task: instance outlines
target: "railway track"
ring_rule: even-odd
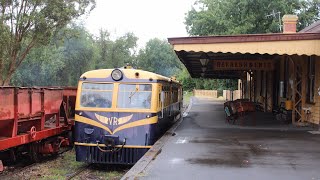
[[[89,168],[92,164],[86,164],[82,166],[77,169],[76,171],[66,178],[66,180],[70,180],[74,178],[82,173]]]
[[[43,159],[38,163],[24,163],[23,165],[19,164],[13,168],[8,168],[6,172],[0,174],[0,179],[8,180],[23,179],[115,179],[113,180],[119,179],[129,170],[130,166],[122,166],[118,165],[112,166],[107,166],[103,164],[85,164],[80,162],[76,162],[75,157],[74,151],[72,150],[65,153],[61,152],[62,155],[57,157],[50,157]]]
[[[33,166],[37,165],[38,163],[42,163],[51,161],[55,159],[60,155],[64,153],[72,150],[71,146],[70,148],[65,148],[57,153],[56,155],[49,156],[43,157],[38,161],[40,162],[23,161],[17,162],[13,164],[14,165],[8,167],[8,169],[2,172],[0,172],[0,178],[1,180],[1,175],[6,174],[8,172],[14,172],[12,173],[19,171],[24,171],[32,167]]]
[[[130,169],[128,166],[124,165],[114,165],[112,166],[104,164],[85,164],[73,171],[73,173],[69,173],[66,177],[67,180],[76,179],[114,179],[114,180],[118,179],[120,180],[126,172]]]

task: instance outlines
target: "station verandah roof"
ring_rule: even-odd
[[[168,38],[169,43],[173,46],[173,48],[180,60],[186,67],[192,77],[197,78],[202,77],[206,78],[229,79],[236,79],[240,78],[243,72],[243,68],[231,67],[233,68],[226,68],[218,70],[215,66],[217,61],[225,61],[234,62],[238,61],[261,62],[273,60],[278,56],[320,56],[320,33],[298,33],[284,34],[253,34],[243,35],[221,36],[186,37]]]

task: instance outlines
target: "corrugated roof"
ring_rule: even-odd
[[[218,36],[208,36],[186,37],[182,37],[168,38],[169,43],[173,45],[180,44],[204,44],[223,43],[229,43],[250,42],[259,42],[280,41],[287,41],[308,40],[320,40],[320,34],[318,33],[298,33],[286,34],[279,33],[275,34],[248,34],[240,35]]]
[[[210,59],[205,73],[205,77],[212,78],[235,78],[241,76],[241,72],[240,74],[235,71],[214,71],[212,62],[216,59],[219,60],[252,60],[257,59],[262,60],[266,59],[267,60],[273,59],[280,55],[305,55],[309,56],[313,55],[320,56],[320,33],[301,33],[283,34],[277,33],[279,34],[249,34],[241,35],[219,36],[184,37],[168,38],[169,43],[172,45],[181,62],[186,66],[189,72],[192,77],[201,77],[203,67],[199,61],[202,54],[206,54]]]
[[[309,26],[298,32],[301,33],[320,33],[320,20],[318,21],[317,21]]]

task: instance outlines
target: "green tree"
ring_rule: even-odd
[[[98,69],[107,68],[111,68],[112,66],[110,63],[109,56],[108,56],[110,51],[113,44],[113,43],[110,39],[110,33],[106,30],[100,29],[99,32],[99,36],[96,40],[96,44],[97,50],[99,54],[99,58],[97,59],[96,66],[95,68]]]
[[[187,14],[185,21],[187,30],[190,35],[202,35],[200,36],[208,35],[249,34],[262,33],[279,32],[279,17],[266,17],[273,12],[280,12],[281,16],[285,14],[297,14],[299,17],[298,29],[301,29],[320,18],[319,14],[320,0],[289,0],[291,1],[283,0],[228,0],[224,1],[218,0],[199,0],[196,4]]]
[[[58,71],[64,69],[65,63],[63,60],[63,48],[50,44],[50,45],[38,47],[32,49],[26,58],[17,69],[14,73],[11,80],[11,84],[17,86],[56,86],[60,85],[60,77],[57,73]]]
[[[171,76],[177,73],[178,70],[181,69],[181,64],[179,60],[175,54],[172,48],[168,42],[164,40],[161,40],[156,38],[148,41],[145,48],[140,50],[137,59],[137,63],[139,68],[166,76]]]
[[[127,33],[123,36],[118,38],[113,42],[112,42],[109,53],[109,62],[111,66],[108,67],[115,68],[121,67],[129,63],[130,65],[134,61],[135,49],[137,45],[137,42],[138,38],[132,33]]]
[[[178,76],[177,74],[177,79],[181,84],[182,82],[183,88],[186,91],[191,91],[195,88],[196,84],[195,83],[196,79],[191,78],[191,77],[186,68],[182,68],[182,71],[179,71]]]
[[[77,83],[81,74],[89,70],[95,69],[95,65],[96,61],[98,55],[96,54],[94,40],[91,34],[88,33],[82,26],[77,26],[72,28],[73,34],[78,34],[74,37],[70,38],[64,40],[63,51],[63,60],[65,64],[64,68],[59,71],[57,75],[61,78],[60,85],[70,85],[75,86]]]
[[[4,0],[0,0],[0,39],[1,43],[0,50],[0,85],[8,85],[13,74],[23,61],[32,48],[42,45],[48,44],[51,40],[51,37],[57,33],[60,29],[64,27],[72,20],[92,10],[95,5],[95,0],[14,0],[10,1]]]
[[[320,0],[307,0],[301,2],[301,8],[300,8],[298,28],[300,30],[308,26],[315,21],[319,20],[320,18]]]
[[[52,39],[50,44],[45,45],[38,47],[32,49],[24,61],[15,72],[11,81],[11,84],[19,86],[72,86],[76,85],[81,74],[93,68],[94,70],[98,55],[95,44],[91,34],[88,33],[83,27],[75,25],[69,28],[65,28],[59,35],[59,39],[55,38]]]

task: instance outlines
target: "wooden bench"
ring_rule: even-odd
[[[256,104],[253,102],[248,101],[250,100],[244,99],[240,99],[233,101],[229,101],[225,103],[224,104],[224,109],[226,113],[226,120],[228,123],[232,123],[230,122],[233,121],[232,124],[234,124],[237,119],[240,119],[241,121],[241,125],[245,124],[244,123],[244,117],[250,112],[254,112],[256,111]],[[254,126],[255,124],[255,113],[254,114]]]

